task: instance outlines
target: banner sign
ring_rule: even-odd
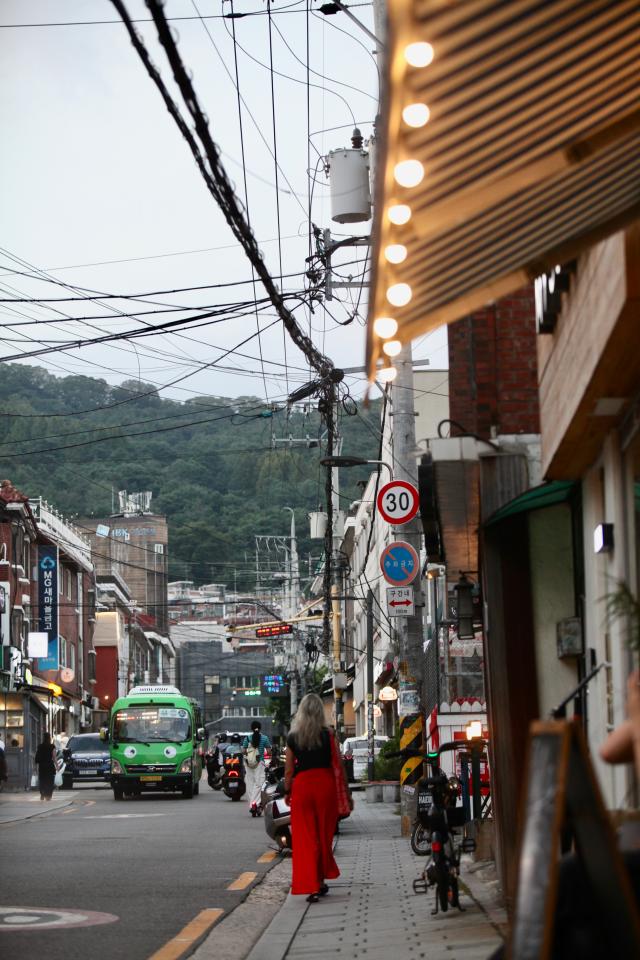
[[[48,635],[48,655],[44,658],[39,658],[38,663],[39,670],[59,670],[58,605],[58,554],[57,547],[49,545],[40,545],[38,549],[38,594],[39,608],[38,631]]]

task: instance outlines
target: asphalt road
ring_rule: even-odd
[[[84,786],[63,795],[73,800],[72,805],[47,814],[45,802],[40,815],[0,826],[0,903],[4,909],[0,924],[0,956],[33,960],[84,957],[94,960],[145,960],[175,936],[203,910],[219,908],[226,915],[245,898],[253,882],[245,874],[257,874],[256,883],[273,862],[257,862],[270,848],[262,819],[251,818],[245,801],[233,802],[211,790],[203,780],[198,797],[188,800],[168,794],[115,802],[109,788]],[[94,911],[113,915],[118,919],[90,925],[37,929],[43,918],[22,912],[28,909],[65,911],[67,924],[73,911]],[[26,922],[28,929],[11,929]],[[227,889],[236,880],[240,889]]]

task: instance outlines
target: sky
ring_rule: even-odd
[[[251,268],[206,187],[187,146],[145,70],[110,0],[2,0],[0,7],[0,128],[4,132],[0,163],[0,298],[36,298],[40,303],[0,304],[0,359],[68,341],[84,340],[182,317],[187,313],[148,313],[138,320],[121,314],[176,306],[203,307],[254,300]],[[271,273],[285,292],[303,292],[311,222],[338,240],[350,235],[368,236],[372,222],[348,225],[332,222],[325,158],[330,150],[348,146],[355,121],[366,140],[372,135],[378,95],[378,75],[372,40],[343,14],[323,17],[317,0],[272,0],[271,33],[265,0],[234,0],[233,13],[246,15],[230,21],[231,0],[166,0],[165,9],[222,158]],[[182,400],[197,396],[257,396],[276,404],[313,375],[298,349],[288,340],[270,304],[257,313],[251,303],[229,319],[172,335],[162,334],[56,352],[22,361],[41,364],[54,375],[81,374],[119,383],[128,378],[157,384],[163,397]],[[333,301],[295,310],[300,326],[338,367],[364,366],[366,291],[338,291]],[[173,96],[182,104],[152,22],[135,24]],[[414,356],[439,369],[447,365],[446,332],[438,331],[414,344]],[[343,278],[364,276],[368,248],[345,248],[333,261]],[[356,1],[349,9],[373,31],[372,6]],[[151,16],[142,0],[125,0],[132,19]],[[101,300],[95,294],[144,294],[145,303],[126,299]],[[354,397],[365,391],[364,374],[347,377]],[[83,301],[42,303],[43,297],[94,297]],[[210,289],[159,294],[206,284]],[[257,298],[266,296],[256,283]]]

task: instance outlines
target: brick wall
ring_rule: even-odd
[[[536,339],[533,286],[523,289],[449,326],[450,404],[450,417],[461,424],[467,432],[489,438],[493,427],[497,434],[539,433],[539,423]],[[453,435],[459,432],[452,428]]]

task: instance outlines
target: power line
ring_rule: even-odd
[[[220,162],[218,150],[211,137],[206,119],[200,107],[195,91],[179,54],[159,0],[147,0],[158,31],[159,39],[167,54],[175,80],[180,90],[205,152],[209,166],[209,171],[193,134],[183,119],[158,72],[152,63],[144,44],[132,25],[122,0],[112,0],[128,30],[132,42],[151,78],[159,90],[170,113],[188,143],[198,166],[211,194],[217,202],[234,234],[258,273],[277,311],[293,341],[322,376],[329,376],[334,369],[332,362],[318,351],[309,338],[301,331],[293,314],[288,310],[267,269],[252,232],[248,227],[239,209],[233,189]]]

